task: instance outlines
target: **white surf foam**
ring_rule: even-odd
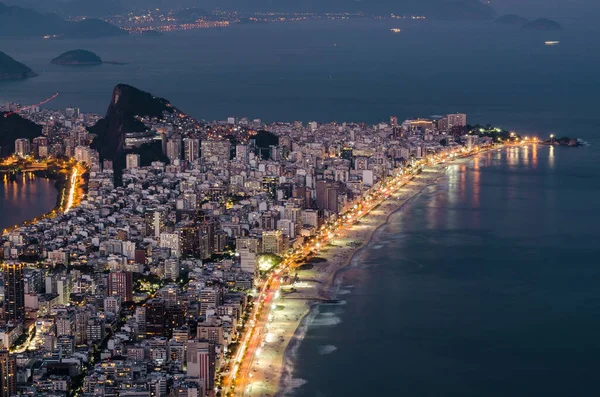
[[[319,347],[319,354],[323,355],[327,355],[332,353],[338,349],[336,346],[332,345],[324,345]]]

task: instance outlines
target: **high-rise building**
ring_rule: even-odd
[[[123,301],[129,301],[129,302],[133,300],[133,289],[132,272],[127,272],[120,271],[118,272],[110,272],[108,276],[108,293],[111,297],[113,295],[120,296]]]
[[[398,125],[398,118],[395,116],[391,116],[390,119],[390,125],[393,127],[397,127]]]
[[[216,288],[210,287],[206,287],[201,290],[200,295],[200,304],[201,314],[205,316],[207,308],[217,308],[221,303],[221,297],[222,299],[221,291]]]
[[[92,164],[92,151],[89,147],[83,146],[77,146],[74,150],[74,157],[76,161],[85,163],[91,166]]]
[[[166,312],[164,302],[159,299],[153,299],[146,304],[146,334],[148,338],[156,337],[160,337],[164,336],[165,330]]]
[[[201,143],[201,156],[204,161],[210,161],[213,159],[219,161],[230,161],[231,144],[229,140],[203,140]]]
[[[182,256],[187,257],[198,255],[200,245],[198,228],[192,224],[188,224],[180,227],[178,231],[180,240],[181,254]]]
[[[15,154],[19,157],[28,157],[31,151],[31,147],[29,139],[24,138],[20,138],[20,139],[15,140]]]
[[[15,395],[17,391],[16,386],[16,362],[15,358],[10,355],[8,350],[4,349],[0,351],[0,397],[11,397]]]
[[[182,147],[182,142],[180,136],[176,136],[169,139],[167,143],[166,154],[172,164],[176,160],[181,159]]]
[[[458,114],[449,114],[446,116],[448,120],[448,128],[451,129],[455,127],[463,127],[467,125],[467,118],[466,114],[460,114],[456,113]]]
[[[257,261],[256,253],[251,251],[248,247],[239,249],[240,259],[240,266],[242,270],[250,273],[255,274]]]
[[[204,390],[212,390],[214,386],[215,369],[216,357],[214,344],[203,341],[187,341],[187,376],[191,378],[198,378],[204,381]]]
[[[136,325],[135,332],[138,340],[142,340],[146,338],[146,313],[147,311],[145,306],[137,307],[135,313],[135,317]]]
[[[181,242],[179,233],[168,233],[164,232],[160,234],[160,248],[165,248],[170,250],[170,255],[178,259],[181,255]]]
[[[145,213],[145,230],[146,236],[152,236],[158,238],[163,230],[164,232],[167,216],[166,212],[163,210],[152,210]]]
[[[47,137],[41,136],[42,137],[37,137],[32,140],[31,149],[31,153],[33,156],[38,158],[47,156],[47,152],[49,143]],[[40,148],[45,148],[41,150],[44,152],[45,150],[45,153],[40,153]],[[44,154],[46,155],[41,155]]]
[[[199,158],[199,154],[200,144],[198,139],[194,138],[186,138],[183,140],[184,144],[184,155],[185,160],[191,163],[196,163]]]
[[[5,318],[7,322],[13,321],[20,322],[24,320],[25,316],[24,303],[25,299],[24,294],[24,288],[23,263],[13,262],[4,262],[2,265],[4,275],[5,287],[5,295],[4,302],[6,309],[6,314]]]
[[[339,189],[337,184],[330,182],[321,180],[317,182],[316,189],[316,201],[318,209],[327,210],[334,213],[339,213],[338,202],[338,197]]]
[[[76,325],[76,317],[75,312],[71,311],[66,311],[55,317],[56,334],[58,336],[69,335],[67,336],[75,335]]]
[[[139,154],[131,153],[132,154],[127,154],[126,159],[126,168],[129,169],[139,168],[140,166],[140,156]]]
[[[266,231],[262,233],[262,252],[264,253],[279,254],[283,253],[283,234],[279,229],[274,231]]]

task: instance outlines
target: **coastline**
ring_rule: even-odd
[[[31,216],[30,218],[23,221],[19,225],[10,226],[4,229],[0,230],[1,236],[21,227],[27,226],[42,219],[55,216],[56,214],[64,211],[68,207],[67,198],[70,190],[75,192],[84,189],[85,185],[82,181],[83,176],[80,172],[75,181],[75,188],[71,186],[72,182],[70,177],[74,171],[78,166],[76,165],[68,169],[67,174],[48,169],[29,171],[24,171],[33,173],[37,178],[41,178],[53,181],[52,185],[56,190],[56,197],[54,206],[49,211],[36,215]]]
[[[467,157],[454,160],[448,163],[431,166],[399,188],[361,220],[335,239],[319,253],[319,258],[323,258],[327,262],[317,263],[308,269],[297,270],[298,280],[295,284],[302,284],[306,290],[293,297],[289,294],[284,294],[280,299],[281,305],[289,308],[280,315],[274,315],[269,327],[280,334],[279,344],[275,345],[270,343],[264,344],[263,351],[270,355],[271,364],[268,369],[259,365],[253,365],[254,377],[263,381],[253,386],[243,395],[270,395],[278,397],[286,396],[306,382],[302,379],[292,377],[299,347],[310,325],[319,313],[318,309],[320,305],[344,305],[345,301],[336,301],[341,283],[341,276],[354,265],[362,253],[374,243],[379,232],[389,223],[390,219],[427,188],[436,184],[440,177],[444,177],[449,166],[472,162],[475,156],[496,149],[492,148]],[[322,354],[327,354],[335,350],[335,346],[327,346],[328,351]],[[360,245],[347,246],[350,242],[360,242]],[[297,304],[302,301],[302,306]]]
[[[375,238],[388,223],[391,218],[405,207],[408,203],[419,195],[430,186],[434,185],[440,177],[444,176],[448,166],[437,165],[432,167],[405,184],[388,198],[380,203],[369,215],[361,219],[361,223],[369,220],[369,228],[361,234],[359,229],[356,234],[352,233],[356,225],[351,228],[348,233],[355,239],[362,242],[360,246],[354,247],[352,252],[342,261],[335,261],[335,246],[332,250],[326,249],[322,251],[320,256],[327,259],[334,270],[325,283],[318,288],[318,295],[323,299],[331,300],[336,299],[341,285],[341,276],[354,265],[362,253],[370,247],[376,240]],[[307,301],[308,312],[302,319],[284,352],[284,362],[279,383],[278,391],[275,396],[282,397],[287,395],[296,388],[303,384],[303,380],[293,378],[293,367],[298,349],[312,320],[318,315],[318,309],[321,304],[328,304],[317,301]],[[467,160],[471,161],[471,157]]]
[[[441,164],[428,167],[389,196],[358,222],[335,237],[318,255],[321,260],[313,260],[289,272],[294,281],[281,287],[281,297],[275,301],[266,330],[265,342],[252,363],[251,381],[243,392],[244,396],[286,396],[292,390],[302,385],[304,381],[293,377],[293,370],[297,352],[309,326],[318,313],[318,307],[323,304],[342,305],[346,302],[335,300],[340,286],[340,276],[355,262],[356,258],[375,241],[375,236],[389,221],[393,215],[402,210],[407,203],[446,174],[448,166],[464,161],[472,161],[473,155],[463,159],[458,159],[447,164]]]
[[[41,212],[36,212],[32,211],[21,217],[17,224],[20,227],[26,223],[28,223],[51,212],[59,206],[62,189],[61,183],[55,178],[48,177],[43,175],[34,174],[36,180],[28,180],[31,178],[27,178],[27,181],[17,182],[22,186],[17,187],[10,182],[11,184],[4,187],[4,189],[27,189],[23,184],[36,183],[48,183],[48,196],[51,196],[55,198],[48,197],[46,204],[51,204],[52,206],[46,209],[36,206]],[[0,227],[0,235],[4,234],[4,232],[14,230],[15,226],[14,222],[9,224],[5,224],[4,227]],[[3,211],[7,211],[10,212],[11,208],[3,208]],[[18,179],[22,179],[20,175]],[[2,211],[1,215],[5,215]],[[4,175],[1,172],[0,175]]]

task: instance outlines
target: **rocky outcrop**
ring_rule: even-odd
[[[23,64],[15,60],[6,54],[0,51],[0,80],[19,80],[37,76],[30,68]]]

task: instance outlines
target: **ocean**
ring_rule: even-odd
[[[298,350],[293,375],[297,387],[289,392],[296,397],[392,395],[423,396],[514,396],[583,395],[594,394],[600,331],[600,304],[597,232],[600,191],[599,113],[600,81],[596,76],[600,57],[597,47],[598,27],[570,24],[562,32],[527,32],[490,23],[355,21],[327,21],[290,24],[260,25],[177,33],[154,39],[140,37],[82,41],[0,40],[0,49],[33,68],[41,76],[22,82],[0,83],[0,101],[35,103],[59,91],[51,107],[78,106],[84,111],[104,113],[114,84],[128,83],[163,97],[195,117],[211,120],[245,116],[270,121],[355,121],[375,123],[394,115],[401,119],[453,112],[466,112],[470,122],[491,123],[526,134],[581,137],[592,145],[579,148],[512,148],[483,155],[466,164],[450,166],[445,177],[416,197],[392,218],[340,279],[339,297],[345,304],[320,306]],[[106,60],[128,62],[125,66],[107,65],[88,68],[67,68],[48,64],[60,52],[77,48],[92,50]],[[556,47],[543,45],[548,39],[561,41]],[[389,28],[402,28],[402,33],[392,34]]]
[[[352,265],[339,279],[338,297],[344,305],[321,305],[297,352],[293,383],[298,386],[289,394],[295,396],[355,396],[378,395],[435,396],[556,396],[593,394],[600,345],[598,341],[600,300],[597,284],[600,279],[598,235],[600,186],[597,146],[578,148],[553,148],[545,147],[509,148],[475,157],[470,163],[449,166],[446,176],[413,199],[380,230],[371,245],[354,259]]]

